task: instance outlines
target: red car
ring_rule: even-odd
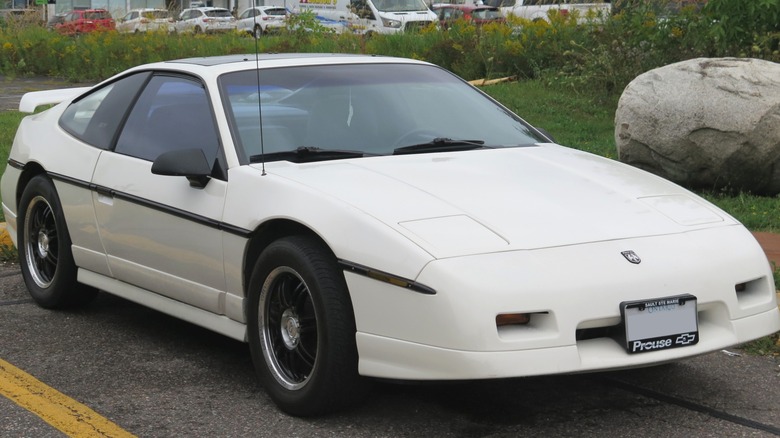
[[[468,21],[476,25],[483,25],[489,23],[505,23],[505,19],[501,14],[499,8],[490,6],[478,5],[452,4],[434,4],[431,9],[439,18],[441,27],[445,29],[453,22],[460,19]]]
[[[115,29],[115,22],[108,11],[103,9],[86,9],[84,10],[74,10],[68,13],[63,22],[55,27],[58,32],[69,35],[99,31],[111,30]]]

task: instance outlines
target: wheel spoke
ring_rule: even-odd
[[[268,286],[265,302],[265,318],[264,327],[267,350],[271,357],[278,377],[292,387],[305,383],[314,369],[316,359],[317,343],[316,319],[310,293],[306,284],[295,272],[288,269],[281,269]]]

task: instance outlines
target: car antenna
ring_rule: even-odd
[[[255,44],[256,83],[258,100],[258,112],[260,135],[260,150],[262,158],[261,163],[261,169],[262,167],[261,175],[266,177],[263,133],[262,112],[260,84],[259,61],[259,39],[256,34],[258,25],[257,18],[258,11],[257,10],[256,0],[255,1],[252,8],[253,20],[253,28],[252,28]]]

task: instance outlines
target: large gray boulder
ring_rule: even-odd
[[[619,160],[651,172],[690,188],[707,189],[745,190],[758,194],[774,195],[780,193],[780,64],[754,59],[721,58],[711,59],[700,58],[676,63],[646,72],[635,79],[627,86],[620,98],[615,118],[615,135]]]

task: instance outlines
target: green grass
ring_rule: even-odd
[[[780,357],[780,332],[779,332],[772,335],[761,338],[739,346],[741,348],[747,353],[751,355],[765,356]]]
[[[614,137],[614,118],[618,96],[601,97],[580,93],[570,88],[549,86],[538,80],[526,80],[483,87],[484,91],[518,114],[531,124],[548,132],[558,143],[603,156],[616,159],[617,155]]]

